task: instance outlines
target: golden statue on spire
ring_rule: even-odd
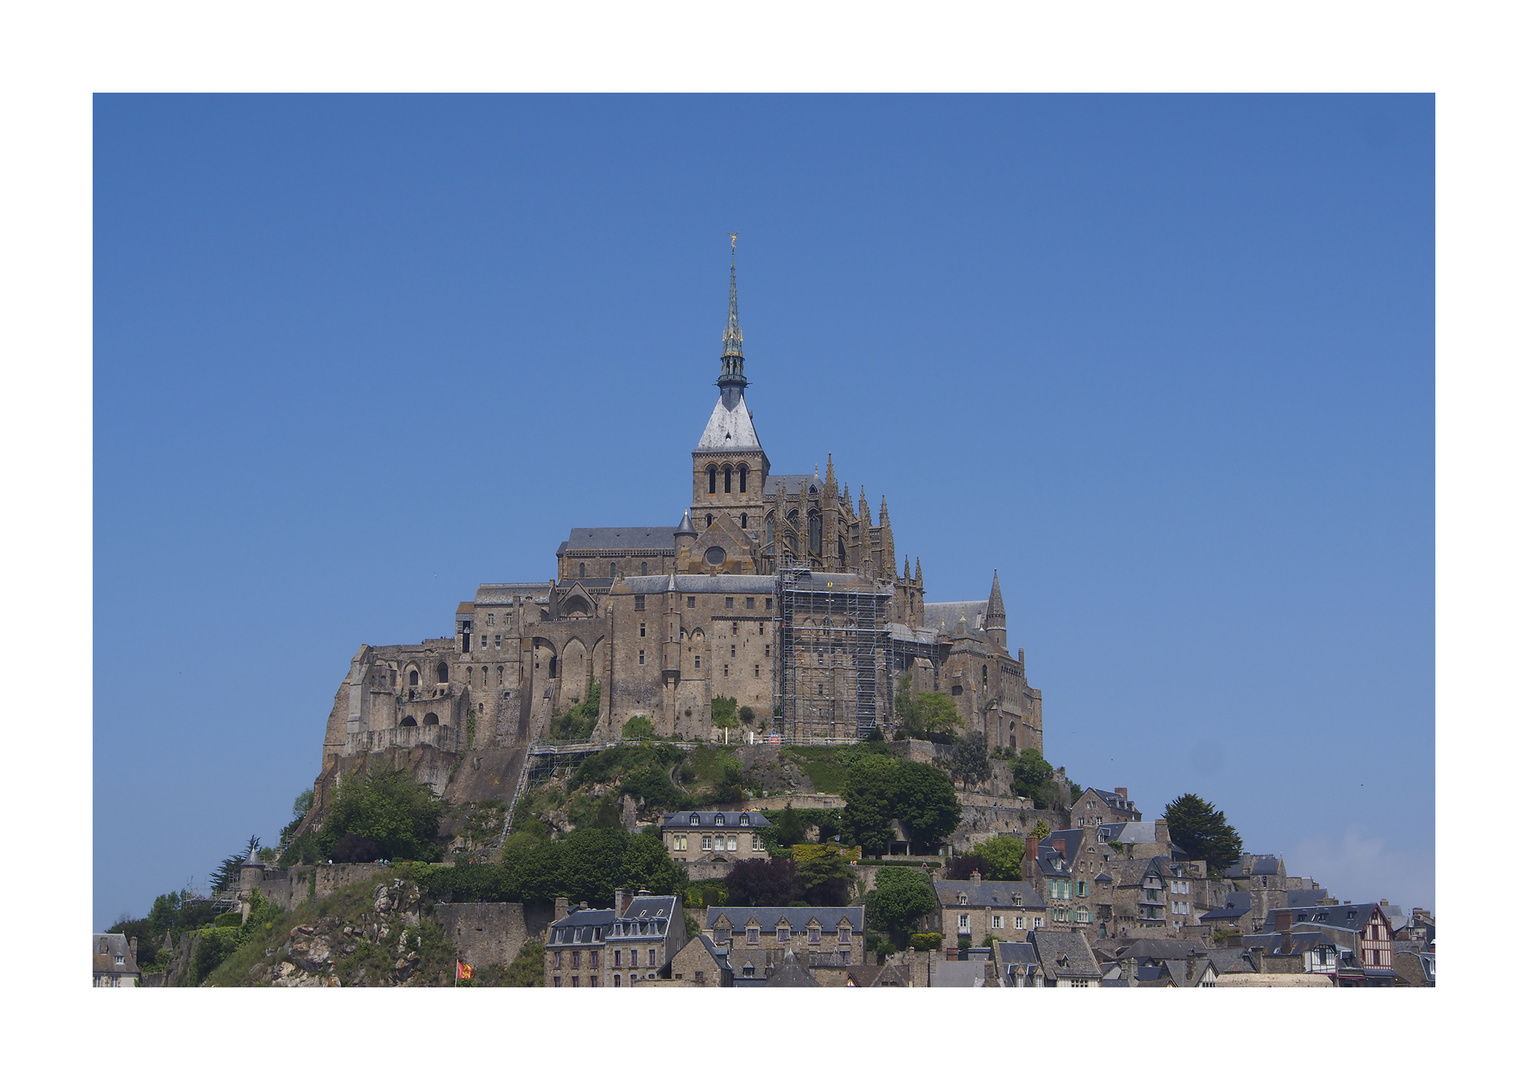
[[[729,232],[728,234],[731,240],[731,248],[735,253],[735,250],[738,234],[737,232]]]

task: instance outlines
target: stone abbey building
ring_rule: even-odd
[[[828,462],[822,475],[774,472],[747,407],[734,259],[717,401],[691,454],[691,505],[675,526],[574,527],[556,552],[556,577],[546,581],[484,584],[455,610],[450,634],[414,645],[364,646],[356,653],[328,721],[321,780],[376,753],[407,763],[442,792],[465,754],[476,767],[501,776],[526,746],[546,739],[550,720],[600,685],[598,739],[614,738],[632,715],[650,716],[659,735],[713,738],[710,701],[720,695],[754,708],[756,733],[799,743],[863,738],[876,726],[891,735],[893,689],[902,672],[912,671],[915,689],[948,692],[968,729],[983,730],[990,748],[1042,748],[1041,695],[1026,680],[1023,649],[1010,653],[997,574],[986,600],[926,604],[921,562],[899,566],[886,499],[874,517],[862,488],[856,500]]]

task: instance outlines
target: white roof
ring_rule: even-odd
[[[700,450],[733,450],[738,449],[757,450],[762,449],[756,434],[745,401],[740,393],[736,408],[729,411],[720,397],[696,448]]]

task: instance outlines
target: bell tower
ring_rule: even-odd
[[[733,232],[731,277],[727,325],[724,332],[720,374],[715,384],[719,389],[719,398],[692,456],[693,491],[690,517],[694,527],[702,532],[724,514],[734,523],[756,540],[763,532],[765,511],[764,488],[770,465],[758,439],[743,395],[748,383],[744,370],[742,339],[738,321],[735,255],[736,236]]]

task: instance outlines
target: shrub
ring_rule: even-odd
[[[914,933],[909,935],[908,940],[909,947],[916,951],[929,951],[941,949],[942,943],[942,933],[938,932]]]
[[[628,719],[622,727],[621,734],[623,739],[640,739],[651,738],[655,732],[654,724],[651,718],[644,715],[637,715]]]
[[[336,862],[351,863],[365,863],[374,862],[382,857],[382,850],[375,841],[355,833],[349,833],[334,844],[330,857]]]

